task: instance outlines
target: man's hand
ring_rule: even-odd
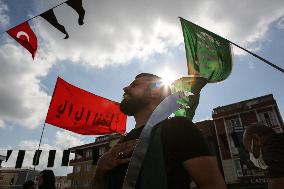
[[[121,138],[119,142],[115,145],[108,151],[101,156],[97,163],[97,165],[93,181],[92,188],[93,189],[106,189],[107,187],[106,173],[110,170],[118,166],[119,165],[126,163],[130,161],[130,157],[132,153],[137,142],[137,140],[133,140],[125,142],[121,142],[123,138]]]
[[[130,161],[130,157],[132,153],[137,142],[136,138],[135,140],[131,140],[126,142],[119,143],[114,146],[108,151],[102,155],[100,159],[98,160],[97,169],[102,173],[104,173],[118,166],[119,165],[126,163]]]

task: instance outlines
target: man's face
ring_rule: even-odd
[[[149,85],[154,81],[147,77],[140,77],[136,79],[131,83],[131,84],[123,89],[124,91],[123,99],[121,102],[120,107],[121,111],[127,115],[132,116],[139,111],[144,108],[150,103],[151,95]]]

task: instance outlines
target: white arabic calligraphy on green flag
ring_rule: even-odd
[[[171,86],[172,93],[179,91],[185,91],[193,93],[193,94],[181,99],[177,103],[182,104],[182,108],[174,112],[175,116],[181,116],[186,117],[192,120],[195,114],[195,111],[199,103],[200,93],[201,89],[208,83],[220,82],[226,79],[230,75],[232,68],[232,63],[231,48],[229,42],[225,39],[192,23],[180,17],[183,32],[187,61],[188,71],[189,77],[184,77],[179,79],[174,82]]]
[[[225,39],[192,23],[180,17],[183,32],[186,54],[187,58],[188,74],[191,75],[198,75],[207,78],[209,82],[217,82],[221,81],[225,79],[230,75],[232,67],[232,63],[231,48],[229,42]]]

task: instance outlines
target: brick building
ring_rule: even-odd
[[[267,188],[267,180],[264,176],[264,172],[259,169],[255,168],[249,160],[248,154],[244,151],[242,143],[242,137],[245,127],[251,124],[260,122],[274,129],[276,131],[281,133],[284,128],[283,121],[276,102],[272,94],[263,96],[220,107],[214,108],[212,114],[212,120],[207,120],[196,123],[198,128],[199,128],[207,139],[211,150],[216,156],[222,175],[223,175],[229,189],[261,189]],[[68,175],[68,179],[72,179],[71,188],[90,188],[91,179],[95,169],[95,165],[98,158],[101,155],[111,146],[117,142],[119,135],[105,135],[107,136],[98,137],[94,143],[84,145],[71,148],[70,150],[76,154],[75,159],[70,161],[70,165],[73,166],[73,173]]]
[[[260,122],[272,128],[277,132],[282,132],[283,126],[283,122],[276,102],[272,94],[248,100],[224,106],[215,108],[212,114],[213,122],[217,136],[217,140],[219,148],[219,152],[226,183],[227,183],[229,188],[257,188],[259,189],[267,187],[267,180],[264,174],[264,172],[259,169],[255,168],[249,160],[249,156],[244,150],[242,142],[242,138],[244,130],[248,125]]]
[[[0,189],[22,189],[24,182],[30,180],[35,181],[39,174],[39,172],[40,171],[29,168],[1,168],[0,171]]]
[[[107,150],[116,143],[119,139],[120,135],[115,134],[113,135],[107,135],[96,138],[95,142],[79,146],[74,147],[69,149],[71,153],[75,153],[75,159],[71,160],[70,159],[69,166],[73,166],[73,172],[67,175],[67,179],[71,181],[71,185],[70,189],[80,188],[81,189],[87,189],[91,188],[90,186],[95,169],[98,158]]]
[[[69,180],[68,181],[67,176],[57,176],[55,177],[56,181],[55,183],[56,189],[66,189],[71,187],[71,180]]]

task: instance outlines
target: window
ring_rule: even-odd
[[[96,142],[106,141],[110,138],[107,136],[100,136],[102,137],[98,137],[96,140]]]
[[[74,166],[74,172],[76,173],[80,172],[80,166]]]
[[[243,128],[240,121],[238,117],[233,118],[228,120],[226,120],[226,126],[228,141],[230,148],[231,155],[235,156],[239,155],[238,147],[240,143],[239,137],[238,136],[243,130]]]
[[[92,165],[90,164],[86,164],[85,166],[85,170],[86,172],[90,172],[92,169]]]
[[[75,188],[79,187],[79,181],[77,180],[73,180],[73,185]]]
[[[232,118],[234,119],[226,120],[226,124],[228,133],[230,133],[234,131],[242,131],[243,129],[243,128],[240,122],[239,118]]]
[[[99,156],[103,155],[105,153],[106,149],[105,147],[100,147],[99,150]]]
[[[268,112],[263,112],[258,114],[259,119],[260,119],[259,121],[263,124],[269,126],[273,126],[277,125],[277,120],[275,119],[277,119],[273,111],[266,111]]]
[[[90,185],[90,180],[88,178],[84,183],[85,188],[86,187]]]
[[[91,158],[92,156],[92,150],[87,150],[86,155],[87,158]]]
[[[76,159],[81,159],[83,157],[81,155],[77,154],[75,154],[75,159],[78,160]]]

